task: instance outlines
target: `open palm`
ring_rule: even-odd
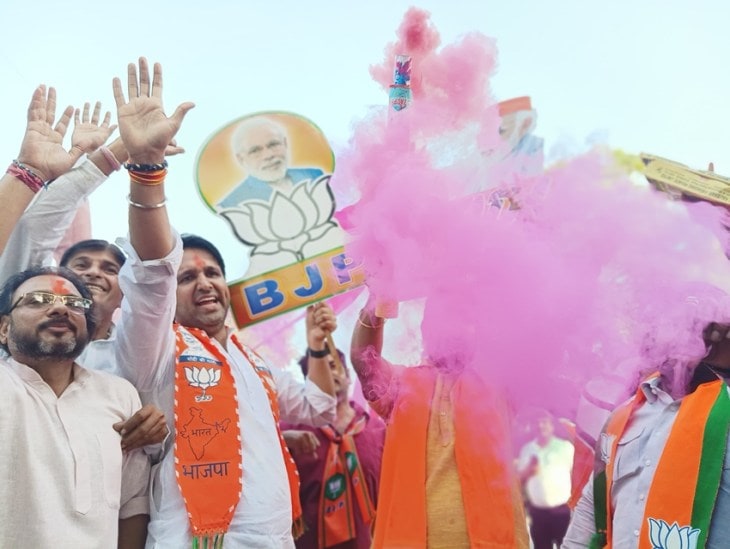
[[[101,123],[99,121],[101,110],[101,103],[97,101],[93,112],[90,116],[90,105],[88,102],[84,104],[83,112],[76,108],[74,119],[74,128],[71,139],[73,147],[77,147],[87,154],[92,152],[104,144],[116,127],[116,125],[110,125],[111,119],[111,113],[107,111]]]
[[[183,103],[177,108],[171,117],[166,117],[162,103],[162,70],[159,64],[155,62],[153,79],[151,87],[147,61],[143,58],[139,59],[139,82],[137,76],[137,70],[134,64],[128,65],[128,89],[129,101],[125,100],[120,79],[115,78],[113,84],[120,134],[129,154],[131,163],[157,164],[163,161],[166,147],[170,144],[181,125],[185,114],[195,106],[191,103]]]
[[[34,92],[28,111],[26,130],[17,159],[29,168],[45,181],[52,180],[71,169],[83,152],[75,146],[68,151],[64,149],[63,142],[73,111],[71,106],[67,107],[55,125],[56,92],[53,87],[47,89],[42,84]]]

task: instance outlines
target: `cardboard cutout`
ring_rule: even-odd
[[[334,169],[334,156],[321,130],[306,118],[288,112],[262,112],[239,118],[214,134],[202,148],[197,162],[197,181],[201,197],[214,212],[228,222],[238,240],[249,248],[249,266],[243,278],[230,284],[232,309],[237,323],[242,327],[312,303],[362,284],[363,275],[344,254],[345,234],[334,217],[336,206],[329,182]]]

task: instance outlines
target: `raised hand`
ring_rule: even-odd
[[[63,142],[71,117],[74,111],[73,107],[68,106],[54,126],[56,105],[56,90],[52,87],[46,89],[46,85],[40,85],[34,92],[28,110],[26,132],[21,145],[17,160],[39,176],[44,182],[54,179],[70,170],[84,151],[78,147],[74,146],[68,151],[64,149]]]
[[[90,118],[90,105],[88,102],[84,104],[83,113],[78,109],[75,110],[74,119],[74,128],[71,140],[72,146],[77,147],[85,153],[91,153],[105,143],[111,134],[116,129],[116,125],[110,125],[111,119],[111,113],[107,111],[101,124],[99,124],[99,120],[101,111],[101,102],[96,102],[93,112]]]
[[[327,337],[327,335],[332,333],[337,327],[337,321],[335,313],[329,305],[324,302],[319,302],[315,304],[307,307],[306,316],[307,341],[310,348],[319,349]]]
[[[113,88],[117,109],[117,117],[121,136],[129,155],[129,162],[135,164],[157,164],[163,162],[166,149],[179,129],[186,113],[195,106],[192,102],[187,102],[180,104],[170,118],[166,116],[162,104],[162,69],[160,63],[155,63],[153,78],[151,84],[148,64],[146,58],[139,58],[139,79],[137,73],[137,67],[133,64],[128,64],[128,90],[129,102],[125,99],[120,78],[113,78]]]

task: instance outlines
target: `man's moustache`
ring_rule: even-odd
[[[66,327],[76,333],[76,328],[70,321],[66,320],[55,320],[53,321],[48,321],[40,324],[39,329],[43,329],[55,327]]]

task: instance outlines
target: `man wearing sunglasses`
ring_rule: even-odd
[[[123,452],[114,424],[132,415],[141,405],[136,391],[128,382],[116,376],[83,368],[75,362],[89,342],[95,324],[91,294],[80,278],[64,268],[36,267],[12,276],[0,291],[0,344],[9,356],[0,360],[0,383],[4,390],[0,403],[0,472],[0,496],[7,504],[0,507],[0,547],[113,547],[139,547],[143,544],[148,510],[147,493],[150,463],[142,450]]]

